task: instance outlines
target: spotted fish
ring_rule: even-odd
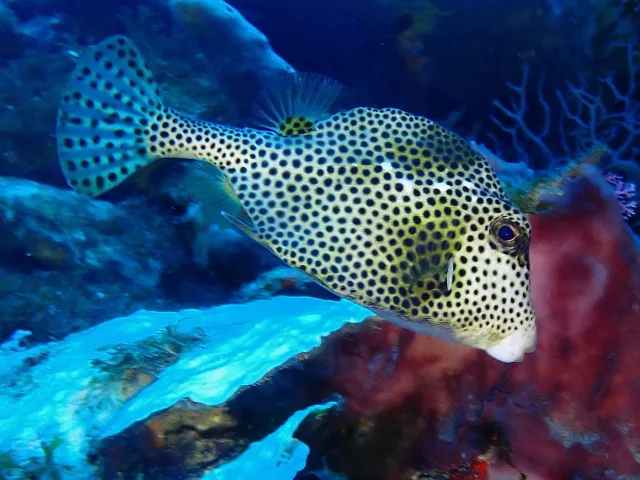
[[[288,136],[264,130],[232,127],[199,121],[164,105],[147,63],[127,38],[118,35],[100,42],[79,59],[60,105],[57,126],[58,157],[69,185],[78,193],[97,196],[115,187],[134,173],[161,158],[195,159],[211,163],[221,171],[243,209],[243,216],[227,216],[240,229],[292,266],[300,269],[329,290],[376,313],[380,317],[414,331],[479,348],[503,362],[518,361],[536,348],[535,316],[530,302],[529,251],[531,228],[525,216],[509,201],[489,164],[461,138],[428,119],[394,109],[357,108],[318,120],[303,134]]]

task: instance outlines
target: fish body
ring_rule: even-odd
[[[141,55],[126,37],[113,37],[98,44],[79,60],[60,106],[57,137],[60,162],[68,182],[79,194],[100,195],[159,158],[195,159],[211,163],[221,171],[243,209],[243,217],[228,216],[233,223],[288,264],[304,272],[333,293],[366,307],[381,317],[415,331],[469,345],[506,362],[517,361],[536,346],[535,316],[530,302],[528,253],[531,231],[527,218],[508,200],[490,166],[464,140],[430,120],[395,109],[356,108],[315,122],[312,131],[294,137],[250,128],[235,128],[197,120],[163,105],[155,82]]]

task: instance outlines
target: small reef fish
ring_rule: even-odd
[[[291,266],[300,270],[331,291],[376,313],[380,317],[416,332],[475,347],[504,362],[520,361],[536,344],[535,316],[530,302],[529,251],[531,227],[525,215],[508,199],[491,167],[466,141],[432,121],[397,109],[356,108],[319,119],[295,115],[295,108],[283,108],[292,118],[283,118],[276,131],[233,127],[197,120],[164,105],[154,78],[141,54],[127,37],[113,36],[94,46],[79,58],[58,110],[57,141],[60,164],[69,185],[78,193],[96,196],[110,190],[141,169],[161,158],[194,159],[211,163],[223,174],[227,188],[242,207],[242,215],[227,215],[228,220]]]

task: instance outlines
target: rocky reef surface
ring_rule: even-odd
[[[21,179],[0,177],[0,308],[4,318],[0,325],[0,339],[7,339],[18,329],[32,332],[22,340],[30,344],[56,339],[119,315],[126,315],[140,309],[173,310],[191,306],[214,305],[266,297],[282,292],[293,294],[315,293],[326,298],[328,294],[303,276],[283,267],[281,262],[252,240],[226,226],[209,226],[204,260],[198,262],[193,250],[191,224],[183,221],[178,225],[160,209],[153,209],[141,198],[116,203],[88,199],[69,191]]]
[[[0,324],[0,338],[6,338],[16,329],[27,329],[33,332],[32,341],[47,341],[49,337],[60,338],[73,330],[138,309],[141,302],[151,302],[158,310],[171,305],[160,292],[164,276],[176,270],[186,258],[177,234],[160,216],[133,202],[116,206],[108,202],[90,201],[71,192],[15,178],[0,178],[0,222],[2,233],[0,248],[0,285],[3,320]]]
[[[334,78],[347,86],[343,105],[363,104],[400,107],[442,122],[466,136],[502,149],[505,157],[522,160],[523,154],[511,145],[511,130],[498,127],[491,119],[506,120],[494,104],[494,99],[510,106],[511,84],[517,84],[523,67],[528,67],[529,83],[523,85],[529,108],[526,116],[534,133],[544,130],[544,109],[536,104],[540,92],[554,112],[561,110],[555,90],[570,98],[570,86],[584,87],[584,93],[595,93],[602,85],[598,79],[623,78],[628,66],[623,52],[612,52],[612,44],[631,42],[638,28],[638,17],[628,13],[625,0],[578,2],[571,0],[524,0],[520,2],[452,0],[365,0],[291,3],[286,1],[236,0],[115,0],[106,4],[58,0],[2,0],[0,8],[0,175],[19,176],[64,186],[64,182],[57,167],[53,134],[57,104],[75,61],[88,46],[117,33],[130,37],[144,54],[157,77],[163,97],[170,105],[204,119],[246,124],[256,93],[280,73],[295,70],[320,72]],[[546,166],[549,152],[561,157],[564,153],[556,125],[545,139],[548,151],[537,152],[539,146],[520,131],[519,141],[533,150],[526,156],[529,163]],[[604,110],[617,112],[621,106],[615,96],[602,97]]]
[[[300,360],[328,334],[348,322],[360,322],[367,311],[350,303],[315,299],[283,297],[204,310],[183,310],[176,312],[141,312],[111,320],[58,341],[25,349],[15,342],[4,343],[0,349],[0,440],[0,478],[70,478],[188,478],[247,454],[251,464],[230,465],[210,478],[231,478],[244,468],[255,472],[265,467],[265,478],[290,478],[303,466],[308,450],[290,435],[307,413],[297,413],[336,400],[313,380],[322,376],[321,369],[301,368]],[[119,443],[111,448],[112,456],[107,459],[101,449],[103,438],[118,437]],[[164,411],[162,420],[147,417]],[[265,438],[282,427],[274,439]],[[294,427],[286,426],[289,418],[294,418]],[[249,445],[267,440],[264,446]]]

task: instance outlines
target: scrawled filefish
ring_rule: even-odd
[[[59,159],[68,183],[76,192],[96,196],[115,187],[135,172],[161,158],[198,159],[218,167],[243,210],[242,216],[228,215],[229,221],[290,265],[296,267],[339,296],[366,307],[384,319],[420,333],[467,344],[505,362],[518,361],[536,346],[536,325],[530,299],[529,263],[528,256],[531,228],[525,216],[509,201],[489,164],[462,139],[432,121],[395,109],[357,108],[320,119],[291,136],[259,129],[237,128],[197,120],[164,105],[147,63],[126,37],[116,36],[97,44],[79,59],[59,108],[57,132]]]

